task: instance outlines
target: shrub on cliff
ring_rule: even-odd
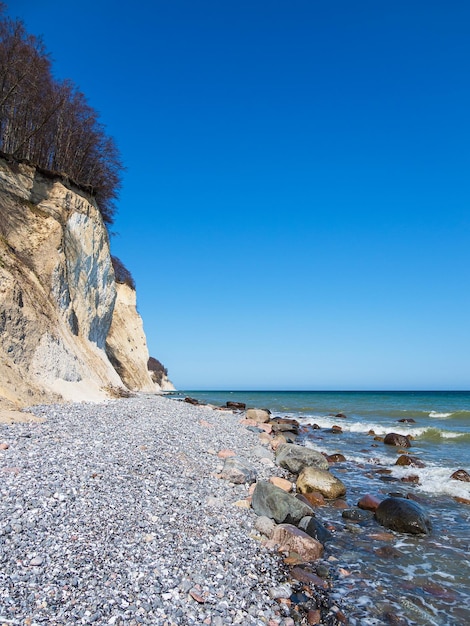
[[[148,361],[147,367],[151,374],[153,381],[158,384],[161,385],[163,378],[168,375],[168,370],[164,367],[162,363],[155,358],[151,356]]]
[[[0,2],[0,151],[18,160],[25,161],[54,174],[65,177],[95,197],[105,223],[112,224],[123,167],[114,140],[106,135],[97,112],[87,104],[86,98],[70,80],[59,81],[54,78],[51,71],[51,62],[41,39],[27,33],[22,21],[10,19],[2,15],[5,6]]]
[[[115,275],[115,281],[121,284],[125,284],[135,291],[136,287],[134,279],[131,273],[125,266],[120,259],[114,256],[111,256],[111,259]]]

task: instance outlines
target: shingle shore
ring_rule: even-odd
[[[161,625],[211,624],[217,626],[228,624],[257,625],[270,623],[290,624],[290,618],[281,616],[279,604],[270,598],[269,590],[285,581],[279,558],[250,536],[255,518],[253,511],[238,508],[234,503],[247,495],[247,485],[232,485],[213,476],[223,462],[213,453],[228,447],[254,465],[260,478],[279,473],[253,456],[252,448],[259,445],[258,436],[239,425],[240,415],[187,404],[159,396],[141,396],[98,404],[76,404],[32,407],[31,412],[47,419],[39,424],[0,425],[0,438],[10,446],[0,454],[0,625],[72,624]]]

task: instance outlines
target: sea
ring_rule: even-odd
[[[342,453],[347,461],[332,464],[330,470],[348,487],[345,499],[349,507],[354,507],[362,495],[371,494],[384,498],[391,494],[408,497],[418,502],[430,518],[433,529],[431,534],[417,536],[386,530],[373,519],[358,524],[342,517],[342,511],[331,503],[316,509],[316,516],[332,530],[334,540],[328,543],[325,557],[331,565],[332,594],[347,615],[351,626],[369,626],[386,624],[456,626],[470,625],[470,482],[452,479],[452,474],[460,468],[470,473],[470,392],[452,391],[323,392],[319,391],[184,391],[176,396],[190,395],[203,403],[223,406],[228,401],[244,402],[248,407],[269,409],[274,416],[295,418],[303,427],[298,442],[328,454]],[[423,462],[425,467],[397,466],[398,449],[375,439],[391,432],[413,436],[407,453]],[[342,434],[331,432],[332,425],[341,426]]]

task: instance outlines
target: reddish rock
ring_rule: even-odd
[[[366,494],[358,501],[357,505],[360,509],[372,511],[375,511],[379,505],[381,501],[378,497],[370,494]]]
[[[217,454],[218,457],[224,459],[229,457],[236,456],[236,454],[233,450],[227,449],[221,449]]]
[[[270,477],[269,482],[282,489],[287,492],[293,491],[292,490],[293,486],[291,482],[288,480],[280,477],[272,476],[274,477]]]
[[[205,598],[201,595],[200,591],[194,588],[189,591],[189,594],[196,602],[201,603],[205,603]]]
[[[395,465],[404,466],[420,467],[419,468],[425,467],[425,464],[419,459],[415,457],[410,456],[406,454],[402,454],[397,460],[395,464]]]
[[[325,580],[321,578],[317,575],[313,573],[308,571],[301,567],[294,567],[290,573],[292,578],[306,584],[311,584],[314,586],[324,589],[328,588],[328,585]]]
[[[402,556],[402,552],[392,546],[386,545],[388,546],[383,546],[374,550],[375,554],[380,557],[388,559],[393,558],[398,558]]]
[[[200,404],[198,400],[190,397],[185,397],[184,400],[184,402],[194,405],[198,405]]]
[[[465,482],[470,482],[470,476],[465,470],[461,469],[459,469],[452,474],[450,478],[454,480],[457,480]]]
[[[296,527],[290,524],[280,524],[275,527],[270,543],[272,545],[279,545],[279,551],[292,551],[296,553],[307,562],[316,560],[322,557],[324,549],[321,543]]]
[[[320,492],[314,491],[313,492],[302,494],[297,494],[297,498],[301,500],[314,507],[323,506],[327,503],[323,495]]]
[[[331,429],[331,432],[337,434],[342,434],[342,432],[343,432],[341,427],[337,425],[333,425]]]
[[[368,435],[375,435],[375,431],[371,429],[368,431]]]
[[[378,441],[383,442],[384,440],[385,439],[381,436],[376,435],[375,437],[374,435],[374,441]]]
[[[342,499],[339,499],[332,503],[334,508],[341,509],[349,508],[347,502]]]
[[[4,442],[2,443],[0,443],[0,450],[5,450],[9,448],[9,444]]]
[[[315,626],[321,624],[321,612],[317,609],[310,609],[307,614],[307,623],[311,626]]]
[[[463,498],[458,496],[455,496],[454,499],[456,502],[468,505],[470,505],[470,500],[468,499]]]
[[[271,443],[271,449],[276,450],[278,446],[282,444],[287,442],[286,438],[282,435],[281,434],[277,434],[272,438]]]

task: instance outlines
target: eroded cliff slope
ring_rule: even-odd
[[[59,400],[90,400],[104,398],[111,389],[128,388],[134,390],[156,391],[160,388],[152,382],[146,367],[148,355],[142,323],[135,308],[135,298],[124,311],[120,303],[116,308],[117,289],[110,255],[108,235],[97,206],[90,196],[57,178],[52,178],[28,165],[0,160],[0,395],[20,405]],[[113,365],[106,352],[108,336],[112,326],[111,341]],[[136,344],[130,351],[128,343]]]

